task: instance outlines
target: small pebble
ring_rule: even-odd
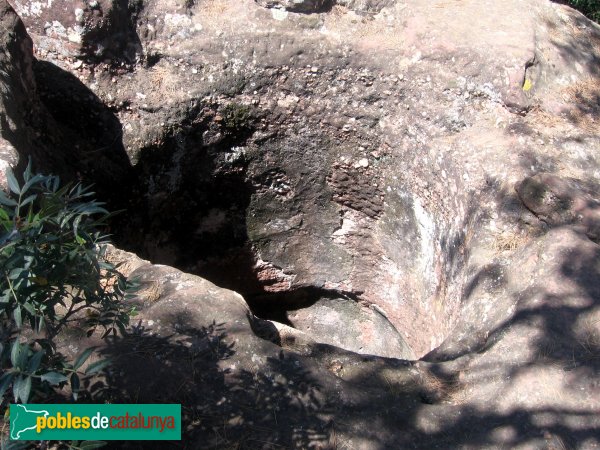
[[[359,168],[360,167],[367,168],[369,166],[369,162],[367,158],[363,158],[359,160],[357,164]]]

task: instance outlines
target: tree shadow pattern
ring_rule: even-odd
[[[569,21],[567,25],[573,32],[565,39],[551,39],[552,44],[566,64],[571,65],[575,61],[583,67],[583,72],[589,74],[589,78],[582,80],[566,89],[564,93],[570,100],[571,107],[566,113],[566,118],[572,123],[587,133],[594,135],[600,128],[598,121],[600,114],[600,82],[598,78],[600,74],[600,60],[598,56],[600,48],[600,32],[597,27],[591,25],[590,21],[580,14],[569,14]],[[546,25],[551,28],[557,27],[547,20]]]
[[[111,443],[110,448],[145,449],[155,448],[244,449],[317,448],[328,439],[327,422],[324,418],[327,408],[319,383],[298,361],[281,354],[280,358],[269,358],[260,371],[237,370],[229,365],[236,351],[235,346],[228,341],[225,325],[214,323],[206,328],[177,330],[176,334],[163,337],[139,326],[126,336],[113,338],[102,354],[114,361],[103,380],[90,386],[93,402],[146,403],[182,403],[182,442],[129,442]]]

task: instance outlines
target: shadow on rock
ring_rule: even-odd
[[[134,182],[132,168],[122,142],[122,126],[115,114],[87,87],[74,75],[49,62],[43,61],[36,61],[33,66],[40,100],[55,122],[40,132],[49,140],[48,144],[68,148],[39,156],[39,165],[67,180],[75,176],[86,183],[94,183],[96,192],[104,199],[112,200],[116,207],[123,207],[123,193]],[[119,194],[115,193],[115,185],[119,186]]]
[[[572,107],[566,113],[568,120],[589,134],[595,135],[597,131],[597,121],[600,114],[600,83],[597,78],[600,74],[600,60],[597,55],[597,49],[600,44],[600,32],[596,26],[582,15],[575,13],[569,13],[568,25],[571,31],[567,39],[555,39],[551,41],[558,51],[565,64],[569,65],[576,61],[581,65],[589,77],[571,85],[562,93]],[[551,28],[555,28],[554,24],[546,23]]]
[[[234,344],[229,343],[225,325],[212,323],[208,328],[179,330],[171,336],[161,337],[142,327],[134,328],[131,333],[121,338],[114,338],[101,353],[113,361],[104,381],[92,386],[94,402],[145,403],[182,403],[182,441],[174,443],[129,442],[119,444],[117,448],[177,448],[212,449],[233,448],[244,449],[287,448],[325,448],[318,446],[328,440],[328,427],[324,417],[325,403],[320,386],[299,361],[288,357],[270,358],[256,371],[238,370],[230,359],[236,352]]]
[[[583,234],[567,227],[553,229],[539,239],[536,245],[523,249],[518,260],[513,262],[518,268],[507,276],[513,285],[511,294],[499,292],[493,300],[497,310],[515,311],[487,330],[482,329],[477,353],[461,352],[456,359],[430,365],[429,369],[443,379],[454,374],[463,386],[464,398],[455,397],[456,404],[464,403],[468,408],[456,408],[461,417],[445,429],[449,437],[464,432],[468,442],[482,446],[503,444],[508,448],[526,443],[534,448],[597,448],[600,425],[597,414],[598,380],[600,366],[600,288],[597,282],[600,272],[600,248]],[[496,413],[509,403],[513,412],[505,414]],[[523,289],[514,289],[515,285],[528,286]],[[480,400],[488,397],[488,405]]]

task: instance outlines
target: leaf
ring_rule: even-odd
[[[33,305],[31,303],[27,302],[25,302],[22,306],[31,316],[35,316],[36,312]]]
[[[78,216],[74,219],[73,224],[73,231],[75,235],[78,242],[80,237],[78,233],[78,230],[79,226],[82,216]]]
[[[6,391],[12,382],[15,375],[15,373],[13,372],[5,372],[0,379],[0,398],[1,400],[3,396]]]
[[[0,190],[0,204],[11,207],[17,206],[18,203],[12,199],[8,198],[2,190]]]
[[[45,381],[54,386],[59,384],[68,380],[66,376],[57,372],[49,372],[42,375],[41,378],[42,381]]]
[[[46,179],[47,177],[43,175],[39,174],[37,174],[32,178],[27,181],[26,182],[22,189],[22,192],[27,192],[28,189],[35,184],[40,182]]]
[[[22,326],[22,320],[21,309],[20,305],[17,305],[14,310],[13,313],[13,317],[15,321],[17,327],[19,330]]]
[[[34,355],[29,359],[27,367],[27,372],[30,374],[34,374],[38,369],[41,363],[41,361],[45,353],[43,349],[39,351],[34,353]]]
[[[87,349],[78,357],[73,366],[74,370],[76,370],[80,368],[94,351],[98,347],[91,347]]]
[[[26,199],[21,202],[21,208],[34,201],[37,197],[37,195],[35,194],[28,196]]]
[[[4,244],[11,241],[15,241],[19,239],[21,236],[18,230],[16,229],[12,229],[12,231],[0,237],[0,244]],[[10,225],[12,228],[12,223]],[[9,245],[11,244],[7,244],[7,246]]]
[[[13,385],[13,393],[16,401],[18,402],[20,398],[22,403],[26,403],[29,398],[30,393],[31,389],[31,377],[29,376],[24,377],[23,375],[19,375],[15,381]]]
[[[103,447],[107,445],[108,444],[104,441],[84,441],[78,446],[79,450],[91,450]]]
[[[107,359],[103,359],[103,360],[96,361],[92,363],[86,368],[85,373],[87,375],[91,375],[99,372],[111,364],[111,361]]]
[[[28,359],[30,352],[29,346],[26,344],[20,344],[20,348],[21,348],[20,352],[18,356],[16,367],[22,372],[25,372]]]
[[[50,177],[50,181],[52,182],[52,190],[55,192],[57,192],[59,187],[60,181],[59,177],[57,176],[53,177]],[[65,186],[65,190],[67,187],[68,186]]]
[[[13,343],[11,351],[11,363],[13,367],[17,367],[19,361],[21,357],[22,347],[17,338]]]
[[[80,380],[79,376],[75,373],[72,373],[70,381],[73,398],[76,401],[78,397],[78,393],[80,388]]]
[[[5,172],[8,184],[9,189],[13,192],[18,195],[21,194],[21,190],[19,186],[19,184],[11,168],[8,168]]]
[[[23,272],[27,273],[28,271],[22,267],[17,267],[9,272],[8,277],[9,279],[14,280],[18,279],[19,278],[23,275]]]
[[[24,172],[23,177],[25,182],[27,182],[30,178],[31,177],[32,163],[31,157],[28,158],[28,163]]]
[[[6,289],[2,294],[0,297],[0,304],[2,309],[5,309],[6,308],[8,303],[12,298],[12,294],[10,291],[10,289]]]
[[[41,317],[37,317],[37,328],[36,326],[37,333],[41,333],[42,329],[43,330],[45,323],[44,317],[43,316]]]
[[[97,206],[99,203],[87,206],[82,210],[82,214],[90,215],[102,213],[100,214],[108,214],[108,211],[104,208]]]

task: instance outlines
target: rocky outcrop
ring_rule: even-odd
[[[103,351],[117,358],[116,369],[106,374],[108,402],[138,393],[135,401],[182,401],[186,414],[186,440],[192,448],[265,445],[366,448],[598,448],[597,325],[599,310],[596,215],[599,28],[565,6],[542,0],[467,2],[283,2],[227,1],[175,2],[158,0],[138,3],[69,4],[56,34],[40,24],[66,3],[17,5],[35,40],[37,63],[15,14],[4,4],[23,55],[6,59],[11,81],[5,84],[38,112],[34,123],[24,112],[28,106],[3,97],[3,109],[13,104],[19,132],[57,145],[35,153],[37,165],[99,182],[108,201],[127,207],[127,214],[112,225],[118,243],[163,267],[123,255],[144,283],[137,300],[140,324]],[[25,157],[31,145],[2,128],[2,135]],[[14,63],[35,76],[23,89]],[[108,30],[122,30],[120,45],[106,41]],[[71,29],[82,38],[69,40]]]
[[[0,47],[3,51],[0,55],[0,128],[1,132],[0,143],[0,185],[6,189],[5,171],[8,167],[17,165],[18,159],[17,148],[24,149],[30,146],[32,138],[26,125],[27,114],[33,115],[36,108],[35,99],[35,86],[32,68],[32,42],[27,33],[23,24],[8,4],[4,3],[0,7]]]
[[[0,149],[10,163],[14,162],[13,149],[19,152],[21,166],[26,165],[29,157],[38,170],[49,171],[62,177],[64,181],[83,180],[96,183],[96,190],[102,195],[113,189],[115,181],[125,186],[129,183],[130,165],[120,141],[121,131],[117,118],[77,78],[50,62],[35,60],[33,52],[33,44],[21,21],[7,2],[2,2],[2,25],[1,36],[3,52],[0,57],[2,92],[0,115],[2,121]],[[30,5],[36,12],[42,3],[35,2]]]
[[[558,226],[570,224],[580,224],[591,239],[597,240],[600,236],[600,202],[598,198],[598,186],[592,185],[584,186],[585,181],[560,177],[552,174],[542,173],[527,178],[520,182],[516,188],[519,196],[524,205],[538,217],[550,226]]]
[[[141,2],[137,1],[120,0],[114,1],[110,0],[78,1],[58,0],[49,2],[14,1],[14,6],[17,13],[26,21],[29,33],[34,35],[42,48],[50,48],[63,58],[75,57],[98,62],[106,60],[115,65],[133,64],[141,55],[141,49],[135,28],[137,12],[141,6]]]
[[[529,176],[567,166],[573,178],[585,178],[596,138],[579,123],[591,123],[587,107],[593,67],[582,42],[597,39],[597,30],[578,14],[543,0],[523,12],[519,2],[430,6],[421,1],[384,4],[378,13],[362,16],[357,5],[336,5],[323,13],[301,14],[264,9],[254,3],[203,2],[186,7],[150,1],[137,14],[139,36],[147,63],[124,75],[99,76],[108,66],[81,66],[77,73],[117,110],[124,127],[124,143],[140,178],[142,196],[134,208],[144,213],[131,218],[131,231],[121,233],[122,243],[152,259],[209,277],[220,285],[241,291],[250,302],[266,292],[291,291],[308,287],[346,295],[382,309],[417,355],[428,353],[449,335],[461,305],[472,246],[529,233],[529,226],[538,227],[513,191],[514,184]],[[475,30],[463,28],[472,16],[479,18]],[[573,66],[567,58],[581,58],[580,68]]]
[[[599,393],[595,377],[600,336],[596,325],[600,317],[598,286],[600,247],[572,228],[564,227],[552,230],[511,255],[509,265],[477,274],[467,288],[468,293],[451,338],[422,361],[414,362],[357,354],[319,343],[319,320],[336,319],[333,303],[315,304],[322,314],[304,331],[254,317],[240,295],[217,287],[207,281],[165,266],[155,266],[117,249],[110,253],[113,262],[124,262],[123,270],[142,282],[135,304],[139,312],[132,334],[111,342],[102,352],[115,361],[96,400],[125,401],[135,395],[136,401],[179,402],[184,404],[185,444],[194,448],[211,448],[258,440],[293,448],[328,447],[344,442],[357,448],[458,448],[472,444],[478,448],[551,448],[568,443],[574,448],[597,448]],[[344,322],[350,335],[357,323]],[[486,296],[493,300],[494,308],[487,308]],[[331,322],[332,336],[339,329]],[[494,279],[502,273],[500,284]]]

